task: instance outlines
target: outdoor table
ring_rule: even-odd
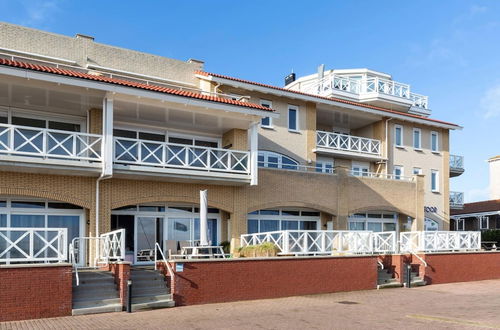
[[[213,257],[217,258],[224,258],[225,256],[222,246],[190,246],[181,248],[181,255],[189,259],[194,258],[209,258]]]

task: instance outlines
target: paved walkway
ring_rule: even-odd
[[[0,323],[0,329],[186,329],[370,329],[500,329],[500,280],[437,285],[408,289],[392,289],[363,291],[240,302],[192,306],[132,313],[115,313],[46,319],[4,323]]]

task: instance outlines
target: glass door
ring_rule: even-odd
[[[154,264],[154,256],[155,244],[157,241],[157,222],[158,218],[154,217],[136,216],[135,221],[135,244],[134,253],[135,257],[134,264]]]

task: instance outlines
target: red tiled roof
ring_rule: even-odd
[[[451,214],[454,215],[477,213],[495,211],[500,211],[500,199],[496,199],[498,200],[490,200],[464,204],[464,208],[460,210],[451,210]]]
[[[201,71],[196,71],[197,74],[203,75],[208,77],[209,76],[250,84],[282,91],[298,94],[311,97],[353,105],[391,113],[415,118],[419,119],[453,126],[460,127],[460,126],[452,123],[413,114],[405,113],[385,108],[362,103],[338,98],[330,97],[325,97],[293,90],[291,90],[275,86],[246,80],[223,75]]]
[[[47,66],[34,64],[25,62],[14,61],[6,59],[0,58],[0,65],[13,67],[48,73],[77,78],[90,80],[141,89],[168,94],[179,96],[232,105],[259,110],[270,111],[275,111],[271,109],[257,104],[232,100],[210,95],[204,95],[199,93],[187,91],[183,91],[156,85],[149,85],[130,81],[122,79],[111,78],[103,76],[98,76],[76,71]]]

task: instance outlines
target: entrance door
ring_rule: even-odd
[[[160,218],[155,217],[135,216],[135,241],[134,256],[135,254],[134,263],[137,264],[154,264],[154,256],[155,244],[158,238],[157,231],[157,222]]]

